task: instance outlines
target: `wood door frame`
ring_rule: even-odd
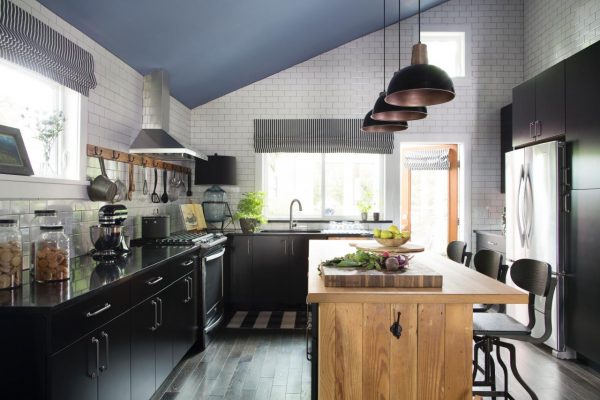
[[[401,148],[401,159],[400,163],[401,173],[400,213],[401,217],[401,222],[407,230],[411,230],[411,170],[404,167],[404,152],[412,150],[431,150],[448,149],[450,166],[449,172],[448,215],[448,243],[458,239],[458,227],[459,223],[458,214],[459,175],[458,170],[459,165],[458,160],[458,144],[440,144],[438,145],[420,145],[413,147],[408,146]],[[406,221],[403,217],[406,216]]]

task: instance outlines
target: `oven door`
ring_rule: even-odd
[[[225,248],[221,246],[212,249],[202,257],[202,280],[203,284],[202,291],[202,316],[204,334],[206,334],[218,327],[222,321],[224,316],[224,284],[223,280],[224,258]]]

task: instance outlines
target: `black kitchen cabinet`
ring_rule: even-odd
[[[308,291],[308,260],[309,242],[310,238],[305,236],[298,235],[288,237],[291,247],[288,265],[288,274],[287,278],[288,288],[288,294],[286,298],[286,306],[296,306],[306,304],[306,298]]]
[[[172,322],[171,326],[172,350],[173,357],[172,364],[176,365],[193,345],[197,341],[198,328],[197,273],[196,269],[170,287],[168,297],[170,301],[170,309],[169,314],[173,318],[166,320]]]
[[[249,235],[236,235],[230,238],[230,244],[228,249],[229,269],[228,280],[229,284],[228,297],[229,303],[232,308],[236,310],[246,310],[250,308],[252,304],[252,285],[250,284],[252,273],[252,246],[253,237]]]
[[[125,400],[130,398],[130,341],[129,314],[124,314],[111,321],[94,332],[81,338],[71,345],[49,358],[51,375],[50,382],[52,399],[61,400],[97,399],[102,400]]]
[[[155,368],[156,364],[155,351],[155,332],[158,319],[158,303],[155,298],[151,298],[140,304],[131,310],[131,400],[147,400],[152,396],[156,388],[156,381]]]
[[[505,194],[505,157],[506,153],[512,150],[512,104],[506,106],[501,109],[501,154],[501,166],[500,170],[501,178],[501,183],[500,192]]]
[[[539,141],[545,141],[565,134],[565,62],[559,63],[513,89],[513,122],[512,127],[513,135],[512,146],[517,147]]]
[[[600,230],[600,189],[593,190],[571,190],[571,209],[569,221],[569,250],[567,269],[567,275],[565,279],[566,335],[567,346],[595,362],[600,364],[600,343],[597,336],[600,331],[600,315],[597,308],[600,303],[600,269],[597,262],[598,234]]]
[[[257,235],[253,237],[252,266],[252,294],[253,305],[261,309],[266,309],[274,307],[278,307],[286,303],[287,292],[288,268],[288,255],[290,244],[288,241],[288,236],[274,235]]]
[[[600,91],[600,41],[566,60],[566,78],[567,82],[566,95],[566,138],[570,149],[572,184],[572,189],[579,189],[600,188],[600,175],[597,171],[597,167],[600,163],[600,103],[597,98]]]

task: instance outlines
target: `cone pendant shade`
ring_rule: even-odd
[[[385,101],[387,92],[381,92],[373,108],[373,113],[371,116],[372,119],[380,121],[406,121],[419,120],[425,118],[427,115],[427,109],[424,107],[408,107],[391,105]]]
[[[365,117],[361,129],[364,132],[394,132],[406,130],[408,128],[408,124],[404,121],[377,121],[371,118],[372,110],[370,110]]]
[[[455,92],[452,80],[445,71],[438,67],[427,64],[427,49],[425,44],[419,43],[413,46],[411,65],[396,72],[393,77],[388,86],[385,102],[392,105],[414,107],[435,105],[447,102],[451,100],[455,97]]]

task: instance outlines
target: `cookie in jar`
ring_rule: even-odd
[[[69,238],[64,232],[63,226],[60,225],[56,226],[44,226],[40,227],[40,234],[35,246],[35,269],[33,275],[36,282],[50,282],[66,280],[70,278],[70,242]]]
[[[12,289],[20,286],[22,282],[22,278],[23,260],[21,236],[16,219],[0,219],[0,289]]]

